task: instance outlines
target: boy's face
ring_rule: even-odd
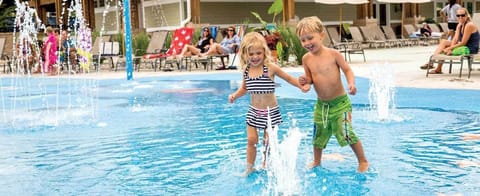
[[[248,53],[248,61],[251,66],[257,66],[263,64],[264,56],[265,56],[263,48],[259,47],[258,47],[253,46],[249,48]]]
[[[324,32],[320,33],[316,32],[302,32],[299,37],[301,42],[302,46],[310,52],[314,53],[318,51],[322,45],[323,44]]]

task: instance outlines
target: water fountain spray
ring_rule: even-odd
[[[16,7],[16,11],[15,26],[13,34],[13,54],[12,61],[14,66],[17,73],[26,74],[30,74],[30,69],[29,58],[36,58],[38,63],[34,67],[40,66],[41,62],[40,53],[40,49],[38,45],[37,29],[45,28],[38,16],[35,9],[29,7],[28,2],[23,2],[23,3],[18,0],[15,1]],[[18,36],[16,36],[17,30],[18,28]]]
[[[291,126],[288,130],[287,135],[285,135],[282,142],[279,141],[278,136],[278,126],[272,127],[270,115],[268,115],[267,120],[268,145],[267,154],[269,154],[268,158],[266,158],[267,163],[267,176],[268,174],[267,192],[265,195],[299,195],[299,180],[296,171],[296,166],[299,146],[303,135],[296,126],[296,120],[292,118],[291,112],[288,115],[291,122]]]
[[[395,97],[394,72],[392,66],[386,63],[383,65],[374,65],[371,70],[370,86],[369,91],[369,95],[370,107],[371,111],[376,111],[378,120],[389,120],[393,116],[392,112],[395,107],[394,103]]]

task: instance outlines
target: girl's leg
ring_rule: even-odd
[[[266,130],[265,128],[263,138],[263,147],[264,145],[263,154],[263,161],[262,165],[265,169],[267,166],[268,155],[270,151],[269,146],[269,134]]]
[[[253,167],[255,162],[257,150],[256,146],[258,142],[258,133],[256,128],[252,127],[247,125],[247,147],[246,151],[247,167],[245,173],[246,176],[252,172],[253,172]]]

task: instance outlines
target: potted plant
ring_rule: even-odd
[[[262,25],[262,27],[253,30],[260,32],[265,38],[268,46],[271,51],[272,51],[272,55],[275,60],[278,60],[278,56],[283,56],[285,52],[289,50],[284,50],[288,43],[283,40],[282,36],[277,29],[277,26],[275,22],[275,17],[283,11],[283,4],[282,0],[275,0],[270,7],[267,14],[273,14],[272,23],[268,23],[262,19],[262,18],[259,14],[255,12],[251,12],[258,20]],[[283,57],[280,61],[283,62]],[[280,52],[282,54],[277,54]]]

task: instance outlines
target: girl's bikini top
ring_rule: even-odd
[[[251,78],[248,76],[249,66],[247,66],[244,73],[244,77],[246,85],[246,90],[251,94],[267,94],[274,93],[275,91],[275,85],[274,81],[272,81],[268,75],[268,69],[264,64],[263,67],[263,74],[255,78]]]

